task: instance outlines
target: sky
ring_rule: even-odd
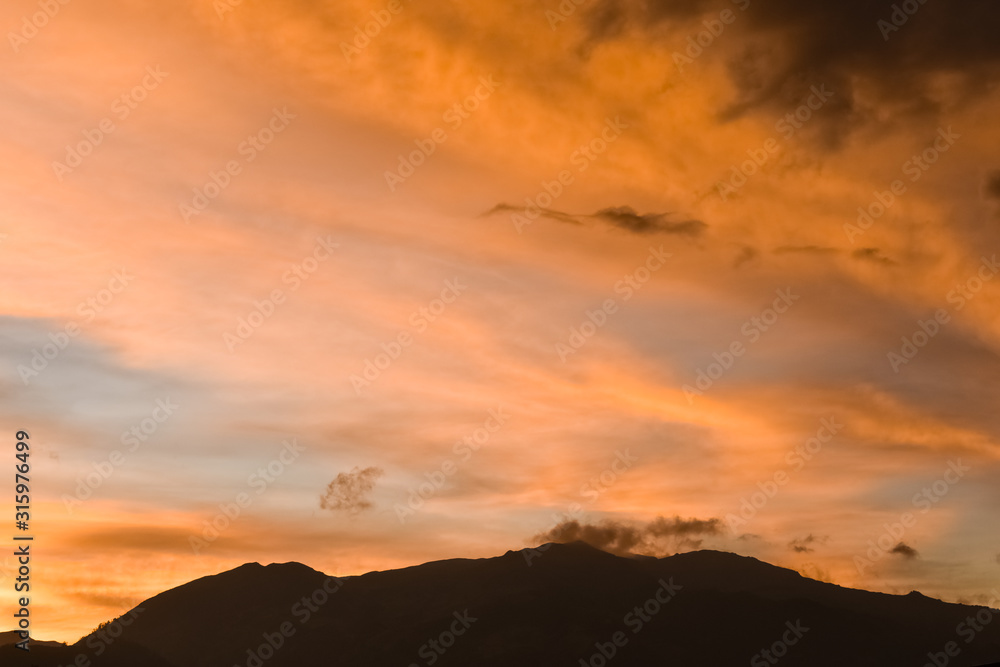
[[[706,547],[741,553],[843,586],[983,603],[1000,576],[1000,428],[994,387],[1000,386],[1000,173],[995,3],[722,0],[457,3],[403,0],[184,0],[157,6],[126,0],[13,0],[0,9],[7,46],[0,48],[0,277],[0,421],[12,467],[16,432],[30,433],[33,636],[70,642],[162,590],[248,562],[300,561],[329,574],[350,575],[454,557],[485,558],[554,540],[582,539],[616,553],[668,554]],[[0,604],[14,608],[15,558],[0,558]],[[12,484],[0,505],[13,524]]]

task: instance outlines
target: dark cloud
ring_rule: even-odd
[[[815,549],[812,545],[825,543],[830,539],[826,536],[818,537],[810,533],[806,538],[797,538],[792,540],[788,545],[790,549],[798,553],[810,553],[815,551]]]
[[[593,6],[585,16],[586,23],[588,31],[597,42],[619,35],[626,26],[628,17],[625,12],[621,11],[617,3],[611,2],[602,2]]]
[[[587,220],[596,220],[617,228],[636,234],[668,234],[692,237],[700,236],[708,226],[704,222],[694,219],[672,221],[669,213],[654,213],[640,214],[627,205],[602,209],[593,214],[572,214],[545,208],[538,209],[542,217],[573,225],[585,225]],[[503,203],[500,203],[485,214],[490,215],[507,212],[525,215],[526,208]]]
[[[920,555],[914,548],[902,542],[900,542],[889,551],[890,554],[902,556],[904,559],[911,560],[916,558]]]
[[[698,236],[708,227],[703,221],[693,219],[674,222],[668,221],[668,214],[639,214],[629,207],[624,206],[602,209],[592,216],[611,225],[637,234],[658,233],[676,234],[686,236]]]
[[[320,497],[320,508],[335,511],[346,511],[352,514],[356,514],[371,507],[372,503],[367,500],[367,496],[374,488],[376,480],[385,473],[379,467],[369,467],[362,469],[356,467],[348,473],[340,473],[328,486],[325,492]]]
[[[748,246],[743,246],[734,261],[734,267],[737,268],[748,262],[752,261],[758,257],[759,253],[755,248]]]
[[[869,261],[885,265],[895,265],[896,262],[882,255],[880,250],[877,248],[861,248],[854,251],[851,256],[855,259],[865,261]]]
[[[651,534],[657,536],[673,536],[712,535],[720,534],[722,525],[720,520],[715,518],[702,520],[698,519],[682,519],[676,516],[671,519],[667,519],[661,516],[647,525],[646,530]]]
[[[667,518],[661,516],[644,526],[609,520],[596,524],[581,523],[575,520],[564,521],[551,529],[534,536],[533,540],[537,543],[582,541],[595,547],[616,554],[643,553],[664,553],[667,544],[680,549],[698,549],[702,543],[701,537],[719,535],[722,531],[722,524],[720,519],[683,519],[679,517]]]
[[[1000,41],[996,37],[996,27],[1000,21],[1000,4],[993,0],[872,2],[868,0],[754,0],[732,4],[694,0],[601,0],[591,11],[590,41],[603,41],[623,35],[622,26],[631,24],[660,40],[662,26],[687,28],[693,38],[704,29],[703,20],[719,19],[719,13],[728,7],[737,17],[705,50],[708,55],[729,57],[729,74],[738,94],[724,115],[733,116],[764,106],[790,110],[803,102],[812,86],[825,85],[837,95],[821,110],[825,123],[838,125],[841,134],[863,120],[872,121],[876,116],[865,97],[890,104],[896,113],[884,122],[897,122],[899,114],[909,112],[941,115],[972,97],[989,94],[1000,60]],[[955,93],[944,100],[939,92],[940,75],[947,75]],[[679,38],[673,50],[682,53],[688,43]],[[910,9],[913,14],[898,13],[897,7]]]
[[[996,200],[1000,200],[1000,171],[994,171],[988,174],[984,184],[984,193],[987,198]]]
[[[562,543],[581,541],[601,549],[614,553],[629,553],[643,541],[640,531],[634,527],[615,522],[604,522],[600,525],[586,524],[573,520],[563,522],[549,530],[536,535],[533,539],[539,543],[557,542]]]

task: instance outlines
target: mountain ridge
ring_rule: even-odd
[[[819,581],[748,556],[719,551],[696,551],[659,558],[616,556],[583,543],[548,544],[487,558],[438,560],[411,567],[335,578],[297,562],[251,563],[195,580],[153,596],[120,617],[116,640],[103,655],[94,655],[101,635],[93,632],[69,648],[43,647],[56,661],[32,660],[34,666],[71,664],[76,655],[85,654],[94,666],[136,664],[152,667],[306,667],[324,665],[559,665],[575,667],[613,661],[615,665],[683,664],[744,665],[774,648],[785,652],[781,665],[922,665],[939,652],[951,667],[973,666],[1000,659],[1000,624],[984,624],[969,643],[957,632],[963,622],[988,608],[942,602],[915,592],[899,595],[861,591]],[[13,661],[12,647],[0,647],[0,664],[18,666],[30,663]],[[942,654],[951,641],[959,651],[957,656]]]

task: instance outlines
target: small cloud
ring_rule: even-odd
[[[830,540],[828,536],[818,537],[810,533],[807,537],[794,539],[788,544],[789,548],[798,553],[810,553],[815,551],[815,548],[810,545],[823,544]]]
[[[997,564],[1000,564],[1000,553],[998,553],[995,558]]]
[[[353,515],[370,508],[373,504],[367,500],[367,496],[374,488],[376,480],[384,474],[383,469],[376,467],[369,467],[362,469],[356,467],[348,473],[341,473],[327,486],[326,490],[320,497],[320,508],[335,511],[346,511]]]
[[[903,542],[900,542],[892,548],[888,553],[901,556],[905,559],[910,560],[920,557],[918,551]]]
[[[894,265],[896,262],[882,255],[880,250],[877,248],[860,248],[852,253],[853,258],[864,261],[870,261],[886,265]]]

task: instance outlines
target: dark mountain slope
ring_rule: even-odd
[[[135,609],[117,644],[121,652],[146,650],[160,659],[132,664],[181,667],[441,666],[553,666],[742,665],[835,666],[892,665],[919,667],[930,663],[929,652],[951,667],[973,666],[1000,660],[1000,618],[982,608],[948,604],[916,594],[897,596],[857,591],[804,578],[794,572],[734,554],[704,551],[658,559],[618,557],[578,543],[514,552],[490,559],[456,559],[337,580],[299,564],[249,565],[198,580],[151,598]],[[978,612],[991,621],[983,625],[968,625]],[[9,651],[0,648],[0,664],[30,664],[6,662]],[[950,641],[952,645],[954,656],[944,654]],[[92,635],[71,649],[86,646]],[[113,665],[97,659],[93,666]]]

